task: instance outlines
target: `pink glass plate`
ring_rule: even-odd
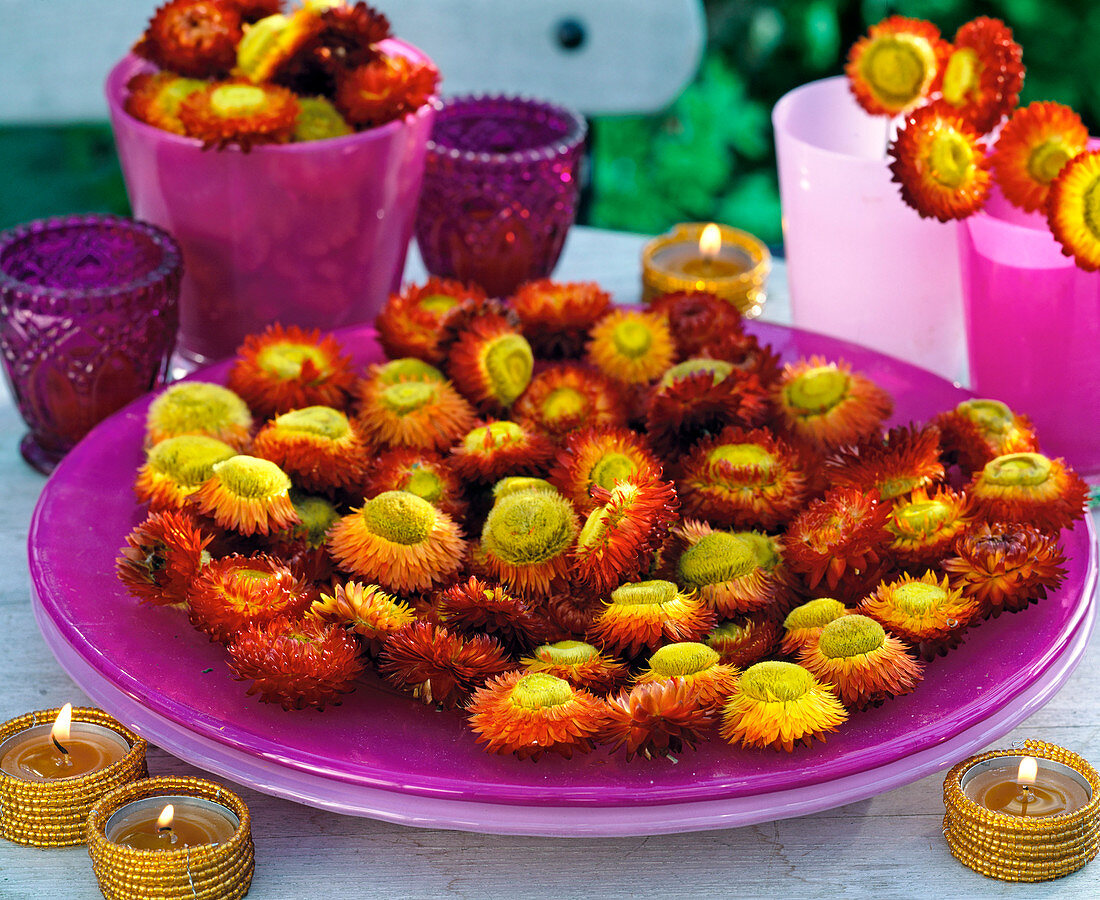
[[[114,559],[128,532],[142,517],[130,490],[141,452],[146,396],[98,426],[71,452],[45,486],[31,523],[29,553],[36,616],[48,644],[69,674],[97,702],[139,733],[185,760],[257,789],[332,810],[416,825],[502,833],[573,835],[648,834],[733,826],[797,815],[852,802],[942,769],[1004,734],[1054,696],[1081,657],[1091,632],[1097,567],[1095,537],[1088,521],[1062,535],[1069,569],[1065,587],[1022,614],[1002,616],[975,629],[960,650],[930,665],[926,679],[914,693],[853,717],[827,744],[789,754],[745,752],[715,740],[674,760],[626,761],[599,751],[570,761],[546,758],[536,763],[484,754],[457,713],[435,712],[370,680],[335,709],[290,713],[257,703],[230,677],[221,647],[206,642],[178,611],[137,606],[114,577]],[[897,422],[926,419],[969,395],[936,375],[844,341],[757,322],[750,327],[787,360],[814,353],[847,360],[894,394]],[[346,347],[364,364],[380,355],[369,328],[338,332]],[[229,364],[221,363],[197,374],[204,380],[223,380]]]

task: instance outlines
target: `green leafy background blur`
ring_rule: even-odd
[[[1073,106],[1091,127],[1100,121],[1100,75],[1094,63],[1100,43],[1100,5],[1091,0],[911,0],[899,3],[861,0],[705,0],[709,35],[707,52],[696,79],[664,114],[644,117],[606,117],[593,122],[592,188],[583,217],[590,225],[655,234],[678,221],[717,220],[749,230],[775,246],[782,241],[769,110],[778,98],[795,85],[840,72],[848,46],[872,23],[895,12],[933,20],[949,38],[961,23],[978,15],[994,15],[1009,24],[1023,48],[1027,72],[1023,101],[1056,100]],[[88,211],[127,212],[128,206],[109,131],[104,124],[45,128],[0,128],[0,170],[8,176],[0,192],[0,227],[48,215]]]

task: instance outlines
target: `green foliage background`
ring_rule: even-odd
[[[793,86],[841,72],[848,47],[870,24],[895,13],[930,19],[950,38],[961,23],[982,14],[1004,19],[1023,48],[1027,74],[1021,102],[1056,100],[1074,107],[1093,129],[1100,120],[1100,75],[1093,64],[1100,46],[1100,5],[1091,0],[913,0],[897,3],[861,0],[705,0],[709,35],[707,53],[696,79],[664,114],[658,116],[601,118],[593,126],[593,189],[589,217],[592,224],[616,229],[654,233],[678,221],[716,220],[749,230],[774,246],[782,243],[770,114],[773,104]]]

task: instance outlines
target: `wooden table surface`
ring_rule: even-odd
[[[811,815],[734,829],[636,838],[573,839],[499,836],[413,828],[325,812],[233,785],[252,809],[257,867],[250,896],[259,900],[354,897],[384,898],[657,897],[911,898],[931,894],[941,898],[963,897],[1090,898],[1100,897],[1100,861],[1058,881],[1022,886],[986,879],[953,860],[941,835],[943,772],[872,798]],[[5,390],[0,399],[0,722],[34,709],[90,702],[58,666],[39,634],[32,617],[26,547],[29,519],[45,479],[27,467],[17,452],[23,425]],[[1048,704],[997,743],[1000,748],[1031,736],[1063,745],[1100,764],[1100,638],[1094,633],[1088,652],[1068,682]],[[40,850],[0,841],[0,899],[48,898],[99,898],[86,849]],[[639,236],[574,229],[555,277],[564,280],[597,279],[623,303],[637,300]],[[148,762],[152,774],[203,774],[153,747]],[[790,321],[780,265],[765,319]],[[416,281],[424,276],[413,259],[407,273]]]

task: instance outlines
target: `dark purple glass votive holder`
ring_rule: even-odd
[[[38,470],[48,474],[66,453],[99,421],[164,381],[178,326],[178,300],[183,258],[172,236],[146,223],[112,215],[84,215],[31,222],[0,234],[0,346],[6,379],[29,431],[20,444],[23,457]]]
[[[578,192],[578,171],[587,129],[584,119],[571,110],[546,102],[519,97],[474,95],[449,98],[438,112],[428,147],[427,165],[415,226],[416,238],[426,269],[434,275],[479,283],[491,296],[508,296],[523,281],[550,276],[575,215]]]

